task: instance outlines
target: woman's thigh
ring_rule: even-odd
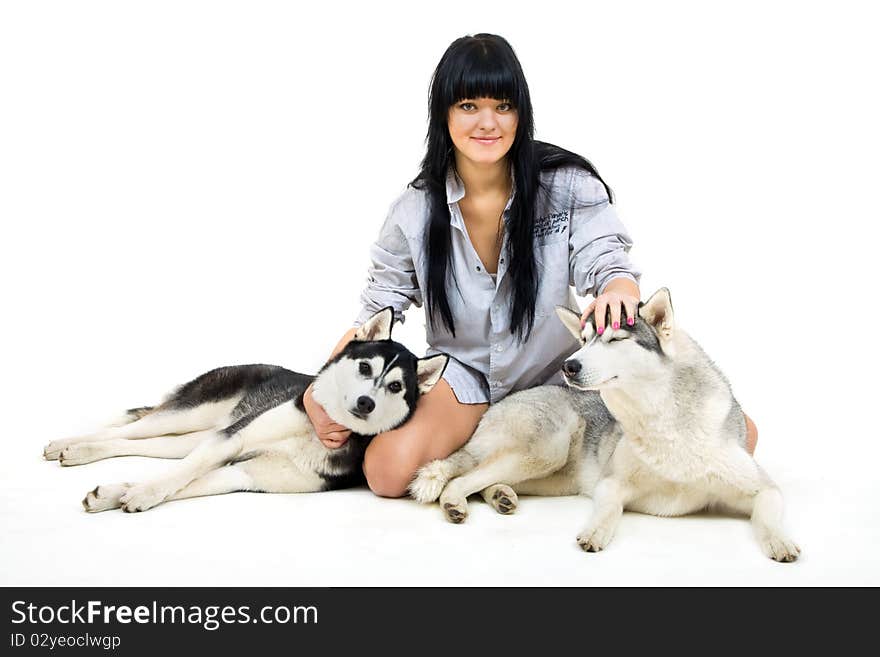
[[[409,420],[399,428],[377,435],[371,442],[365,454],[364,470],[369,486],[376,494],[388,497],[399,497],[406,494],[406,489],[418,468],[431,460],[445,458],[460,447],[469,439],[489,404],[463,404],[458,401],[448,383],[442,377],[431,391],[419,398],[416,408]]]

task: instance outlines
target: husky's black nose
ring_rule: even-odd
[[[357,410],[364,414],[369,414],[375,407],[375,403],[370,397],[366,396],[360,396],[357,400]]]
[[[581,369],[581,364],[578,360],[574,359],[570,359],[565,361],[562,368],[565,374],[572,376],[576,375]]]

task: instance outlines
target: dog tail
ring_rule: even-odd
[[[409,486],[409,491],[412,497],[419,503],[431,503],[437,500],[445,487],[450,480],[470,470],[477,465],[476,459],[463,448],[444,459],[431,461],[420,468]]]
[[[126,410],[123,414],[107,422],[105,426],[110,427],[117,427],[125,425],[140,419],[152,412],[156,408],[153,406],[145,406]]]

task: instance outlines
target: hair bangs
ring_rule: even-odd
[[[470,48],[461,48],[449,62],[449,67],[444,76],[440,94],[443,104],[448,107],[464,99],[493,98],[509,102],[516,108],[524,104],[522,89],[524,81],[519,79],[522,75],[518,62],[511,62],[508,53],[489,42],[483,40],[472,43]]]

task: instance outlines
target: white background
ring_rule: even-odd
[[[0,212],[2,220],[2,397],[4,401],[0,585],[464,585],[721,584],[736,585],[879,584],[877,482],[875,253],[878,127],[876,24],[859,3],[757,2],[716,3],[482,2],[439,3],[101,2],[5,2],[0,9]],[[515,48],[531,87],[538,137],[589,157],[615,191],[619,213],[637,243],[630,255],[643,268],[642,291],[669,286],[679,321],[720,365],[761,433],[756,457],[784,489],[789,530],[805,551],[799,564],[779,566],[761,555],[745,519],[705,516],[665,520],[627,512],[607,552],[583,554],[573,540],[591,510],[588,498],[524,499],[517,515],[503,518],[476,501],[465,526],[446,524],[437,508],[378,498],[365,490],[297,496],[241,494],[171,503],[144,514],[84,514],[78,502],[95,484],[143,479],[168,467],[168,462],[129,457],[66,470],[40,459],[45,442],[84,431],[129,406],[153,403],[171,387],[217,365],[264,361],[314,373],[355,317],[368,263],[368,250],[391,203],[417,173],[425,141],[429,78],[446,47],[458,36],[485,31],[502,34]],[[394,336],[419,353],[425,348],[422,311],[413,307]]]

